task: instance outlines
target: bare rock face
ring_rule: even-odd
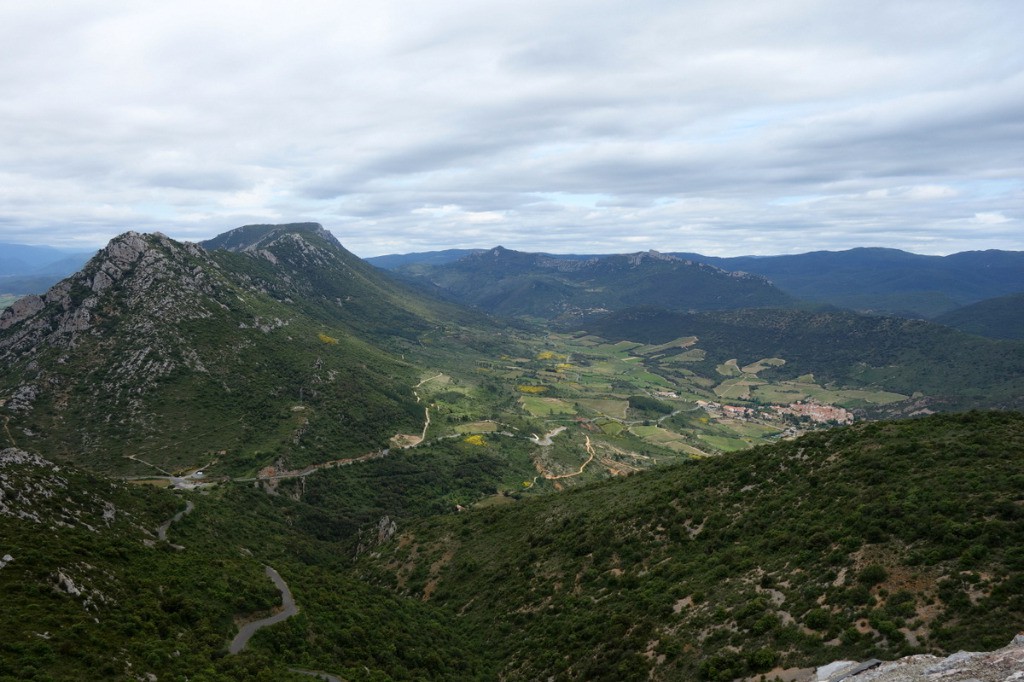
[[[10,465],[28,465],[38,467],[54,467],[54,464],[35,454],[31,453],[15,448],[7,448],[0,451],[0,469]]]
[[[31,410],[41,387],[51,388],[61,381],[48,375],[52,365],[38,361],[46,352],[70,356],[88,345],[96,356],[94,365],[109,367],[104,383],[96,389],[125,397],[128,415],[148,385],[182,365],[202,371],[203,363],[189,348],[176,329],[181,323],[211,316],[219,268],[204,250],[193,244],[179,244],[158,233],[150,235],[129,232],[115,238],[78,272],[55,285],[44,296],[28,296],[18,301],[0,316],[0,361],[22,376],[19,386],[9,388],[6,397],[7,408],[18,413]],[[104,350],[114,328],[120,344],[116,356]]]
[[[357,546],[356,553],[358,555],[390,542],[397,532],[397,523],[386,515],[381,517],[375,526],[368,527],[361,530],[359,534],[360,540]]]
[[[397,530],[397,523],[385,515],[379,520],[377,532],[377,544],[383,544],[391,540]]]
[[[825,682],[921,682],[933,680],[944,682],[1009,682],[1024,681],[1024,634],[1019,634],[1005,647],[992,652],[958,652],[944,658],[931,655],[915,655],[889,662],[880,663],[875,661],[864,664],[848,663],[844,665],[833,664],[819,668],[815,679]]]
[[[677,261],[681,262],[681,259],[667,254],[662,254],[654,250],[629,254],[626,257],[630,266],[637,267],[647,260],[658,261]]]
[[[22,298],[16,301],[0,315],[0,330],[6,329],[15,324],[29,317],[42,309],[45,305],[43,299],[39,296],[34,294]]]

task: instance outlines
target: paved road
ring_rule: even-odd
[[[194,508],[194,503],[190,500],[186,502],[186,506],[184,510],[176,514],[169,520],[157,528],[158,539],[165,542],[167,538],[167,532],[172,523],[178,522],[186,515],[192,512]]]
[[[229,654],[237,654],[243,650],[252,636],[260,629],[283,621],[297,613],[298,608],[286,583],[273,568],[266,566],[266,574],[274,583],[281,592],[282,600],[282,610],[275,614],[243,625],[239,632],[229,645]]]

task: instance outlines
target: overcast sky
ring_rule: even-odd
[[[598,0],[296,2],[36,0],[0,3],[0,242],[95,246],[130,228],[196,241],[247,223],[318,221],[358,255],[490,246],[554,252],[695,251],[710,255],[771,254],[885,245],[930,254],[989,248],[1024,250],[1024,7],[1020,0],[692,0],[609,2]]]

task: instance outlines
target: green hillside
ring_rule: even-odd
[[[936,322],[955,328],[967,333],[1000,339],[1024,340],[1024,293],[1010,295],[986,300],[948,312],[936,318]]]
[[[503,679],[575,679],[598,680],[699,679],[730,680],[780,667],[803,667],[839,659],[889,658],[916,651],[994,648],[1006,644],[1024,621],[1024,498],[1024,415],[971,413],[892,423],[865,424],[806,436],[799,440],[641,474],[511,506],[423,520],[361,563],[363,572],[414,600],[423,599],[459,616],[461,624],[489,642]]]
[[[429,605],[404,599],[355,578],[349,570],[350,545],[314,539],[294,523],[315,511],[311,506],[246,485],[223,486],[186,497],[149,486],[139,487],[99,480],[64,464],[58,467],[35,456],[11,449],[0,451],[0,587],[5,599],[0,617],[0,679],[5,682],[156,679],[225,682],[243,680],[309,680],[291,669],[328,669],[348,680],[487,679],[487,665],[474,642],[457,627],[454,617]],[[282,598],[263,571],[270,564],[287,581],[300,613],[269,631],[259,631],[242,653],[228,656],[227,647],[242,623],[268,615]],[[194,510],[166,528],[167,539],[159,539],[157,528],[185,508],[186,500]]]
[[[442,327],[468,323],[479,326],[486,323],[462,308],[419,293],[388,274],[374,267],[347,251],[331,233],[315,222],[283,225],[254,225],[237,228],[201,244],[220,265],[245,284],[326,324],[341,325],[362,338],[378,344],[403,349],[414,347],[421,335]]]
[[[251,471],[274,462],[287,468],[385,448],[393,433],[418,429],[423,416],[410,389],[418,372],[412,365],[369,342],[388,333],[379,327],[375,337],[323,314],[315,301],[302,304],[268,287],[258,275],[261,259],[224,252],[214,254],[158,236],[129,234],[113,241],[80,272],[56,286],[44,297],[26,300],[0,317],[0,356],[7,367],[0,378],[9,444],[29,447],[100,470],[155,474],[208,466],[224,472]],[[321,275],[332,266],[318,251],[330,254],[328,247],[290,232],[279,260],[285,260],[287,247],[324,261]],[[364,304],[381,311],[378,316],[409,318],[412,314],[354,287]],[[417,319],[419,329],[432,329],[427,321]]]
[[[758,449],[658,469],[557,494],[458,512],[454,507],[521,473],[525,460],[502,448],[457,442],[284,481],[269,491],[246,483],[224,483],[192,494],[108,482],[12,449],[0,452],[0,584],[6,603],[0,618],[0,680],[136,679],[152,672],[158,679],[301,680],[289,669],[326,670],[346,680],[732,679],[769,670],[927,651],[978,650],[1002,646],[1024,622],[1024,458],[1024,414],[969,413],[841,428]],[[240,623],[268,613],[281,599],[262,571],[270,565],[288,582],[299,614],[258,633],[239,656],[225,653]],[[188,501],[193,511],[157,532]]]

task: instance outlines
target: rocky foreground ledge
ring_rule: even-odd
[[[870,661],[866,662],[839,661],[819,668],[812,676],[803,678],[798,682],[917,682],[921,681],[962,682],[997,682],[1024,681],[1024,634],[1018,634],[1008,646],[992,652],[958,652],[945,658],[929,655],[915,655],[889,662]]]

